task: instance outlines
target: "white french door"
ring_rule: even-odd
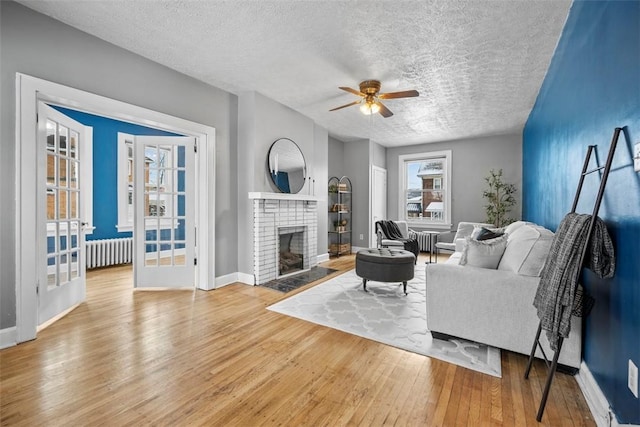
[[[134,140],[134,255],[134,287],[141,288],[158,287],[169,288],[195,287],[195,138],[189,137],[145,136],[136,136]]]
[[[38,271],[38,325],[42,324],[85,300],[86,290],[85,262],[84,209],[83,183],[81,177],[86,147],[92,144],[92,129],[73,120],[42,102],[38,102],[37,161],[37,217],[38,253],[37,259]]]

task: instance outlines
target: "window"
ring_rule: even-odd
[[[145,216],[164,216],[167,211],[171,212],[171,205],[174,201],[173,198],[172,177],[167,175],[163,168],[174,163],[177,159],[172,148],[161,148],[148,148],[145,154],[145,162],[148,166],[145,173],[145,186],[150,190],[150,194],[155,194],[156,196],[147,196],[145,203]],[[134,202],[133,198],[134,182],[134,145],[135,136],[118,132],[118,232],[133,231],[134,217]],[[161,221],[160,225],[167,228],[175,226],[169,218],[165,221]]]
[[[421,226],[437,228],[451,228],[451,222],[451,150],[438,152],[424,153],[399,156],[399,165],[400,177],[399,181],[401,186],[399,208],[399,218],[408,222],[414,226]]]

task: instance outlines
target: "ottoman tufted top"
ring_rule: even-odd
[[[407,263],[414,264],[415,256],[411,252],[399,249],[377,248],[371,248],[367,249],[363,249],[357,252],[355,259],[383,264],[402,264]]]

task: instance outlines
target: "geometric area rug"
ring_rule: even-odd
[[[457,338],[447,341],[432,338],[426,323],[426,314],[425,265],[417,265],[414,279],[408,282],[407,291],[408,295],[405,296],[400,283],[384,283],[372,281],[367,282],[367,292],[363,291],[362,280],[352,270],[283,300],[268,307],[269,310],[352,334],[412,352],[435,358],[496,377],[501,377],[501,365],[500,350],[493,347]]]

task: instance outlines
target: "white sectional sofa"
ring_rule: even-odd
[[[553,232],[537,225],[520,221],[509,225],[505,231],[506,246],[502,255],[496,269],[473,266],[468,264],[484,263],[482,259],[473,261],[472,248],[465,250],[464,246],[476,246],[479,242],[459,242],[455,253],[444,263],[426,265],[426,287],[427,327],[437,337],[450,336],[463,338],[519,353],[529,355],[539,322],[533,302],[542,269],[553,238]],[[566,371],[575,372],[581,364],[581,318],[573,317],[570,336],[564,340],[559,362]],[[541,341],[549,358],[553,356],[543,331]],[[473,263],[459,264],[462,258]],[[537,357],[543,357],[538,349]]]

